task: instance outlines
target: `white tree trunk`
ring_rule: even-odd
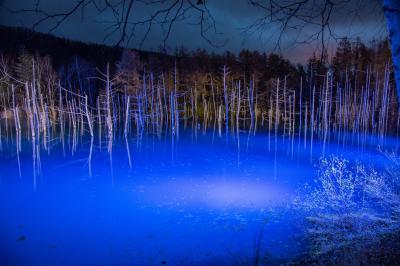
[[[387,23],[388,35],[391,47],[392,58],[395,74],[396,85],[397,91],[397,96],[399,100],[400,105],[400,0],[383,0],[383,9],[386,19]]]

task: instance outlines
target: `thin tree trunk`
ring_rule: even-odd
[[[399,100],[398,102],[400,103],[400,0],[383,0],[383,9],[386,19],[389,39],[391,47],[392,59],[394,68],[396,84],[397,92],[397,97]]]

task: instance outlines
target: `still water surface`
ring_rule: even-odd
[[[346,141],[323,143],[313,139],[312,151],[310,142],[305,144],[303,140],[269,136],[265,134],[233,136],[227,139],[211,132],[194,134],[187,132],[174,141],[169,137],[150,136],[114,142],[111,160],[105,144],[93,143],[90,163],[91,175],[89,169],[90,140],[84,140],[74,154],[55,143],[50,152],[40,152],[40,171],[33,185],[32,152],[27,144],[20,155],[22,173],[20,178],[13,143],[3,143],[3,149],[0,155],[0,255],[3,265],[228,265],[252,261],[258,242],[263,254],[267,254],[272,260],[293,258],[306,251],[307,245],[302,239],[305,213],[291,208],[292,199],[302,193],[305,184],[313,184],[319,157],[334,154],[343,156],[353,163],[357,160],[379,168],[383,168],[384,159],[377,149],[397,150],[398,143],[393,139],[379,140],[372,138],[364,139],[365,145],[359,145],[359,140],[350,138]]]

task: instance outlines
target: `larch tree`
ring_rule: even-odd
[[[104,39],[117,35],[116,46],[128,45],[132,38],[141,39],[140,46],[147,38],[154,27],[159,26],[161,30],[160,40],[165,45],[178,22],[187,21],[187,23],[198,27],[198,34],[212,46],[223,46],[226,42],[218,44],[216,40],[219,33],[216,28],[216,19],[208,5],[213,0],[124,0],[120,1],[98,0],[77,0],[67,10],[55,11],[47,10],[41,6],[39,1],[35,6],[11,11],[17,13],[34,13],[39,17],[33,24],[33,29],[45,23],[50,32],[59,27],[70,17],[77,13],[84,16],[84,10],[91,9],[96,11],[99,17],[109,11],[113,18],[111,21],[102,21],[106,26]],[[351,0],[283,0],[279,1],[273,0],[246,0],[248,4],[256,9],[260,15],[246,29],[247,33],[263,33],[271,31],[272,26],[279,29],[274,38],[276,42],[275,48],[279,49],[283,36],[293,30],[300,33],[309,25],[314,29],[308,34],[303,36],[302,42],[321,42],[321,59],[326,51],[326,42],[331,39],[339,40],[347,36],[340,36],[335,33],[333,22],[335,12],[346,11],[347,15],[342,13],[340,19],[344,20],[349,17],[361,17],[361,10],[370,7],[368,13],[386,17],[387,30],[391,48],[398,97],[400,101],[400,0],[373,0],[369,1]],[[148,16],[143,18],[143,8],[147,9]],[[137,36],[138,28],[141,28],[141,36]]]

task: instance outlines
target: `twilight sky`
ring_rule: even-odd
[[[206,0],[207,8],[215,21],[216,33],[212,27],[212,20],[208,18],[204,23],[205,35],[214,45],[210,45],[201,35],[201,29],[199,25],[200,13],[191,7],[187,1],[183,1],[182,10],[188,10],[174,22],[167,40],[166,45],[170,50],[178,46],[183,46],[190,50],[202,48],[212,52],[220,53],[228,50],[236,53],[243,49],[257,50],[261,52],[277,52],[294,62],[303,63],[315,50],[320,48],[320,41],[311,41],[313,34],[319,31],[320,26],[307,24],[303,25],[298,21],[294,21],[282,37],[279,48],[277,46],[281,24],[274,22],[246,31],[247,27],[263,17],[265,11],[249,4],[249,0]],[[86,0],[89,4],[83,8],[81,6],[70,16],[63,21],[52,33],[54,35],[87,42],[105,43],[111,45],[115,44],[121,36],[118,30],[113,33],[116,17],[121,18],[128,8],[129,1],[117,0],[107,0],[112,4],[126,2],[125,7],[121,4],[113,11],[105,6],[105,0]],[[386,26],[383,18],[379,0],[349,0],[347,4],[331,10],[330,29],[337,38],[346,36],[353,38],[358,37],[367,42],[374,38],[381,38],[386,36]],[[152,24],[146,39],[142,40],[150,24],[137,24],[133,36],[133,22],[138,22],[148,19],[158,11],[163,10],[170,6],[176,0],[134,0],[126,28],[131,37],[129,43],[125,41],[124,46],[146,50],[157,50],[163,43],[168,31],[168,23],[163,27],[156,23]],[[34,9],[36,5],[40,10],[50,14],[67,11],[74,7],[79,0],[0,0],[0,24],[14,26],[20,26],[29,28],[44,16],[39,12],[12,12],[13,10]],[[52,19],[39,24],[35,30],[47,33],[58,21]],[[310,5],[306,7],[311,12],[321,6],[325,1],[310,0]],[[336,42],[331,37],[327,47],[329,52],[334,50]],[[170,12],[171,16],[176,13],[180,5],[176,5]],[[299,0],[283,0],[282,3],[292,3]],[[332,2],[343,2],[343,0],[332,0]],[[325,36],[330,36],[327,28]],[[269,1],[255,0],[261,3]],[[93,2],[98,4],[96,9]],[[195,3],[199,0],[191,0]]]

